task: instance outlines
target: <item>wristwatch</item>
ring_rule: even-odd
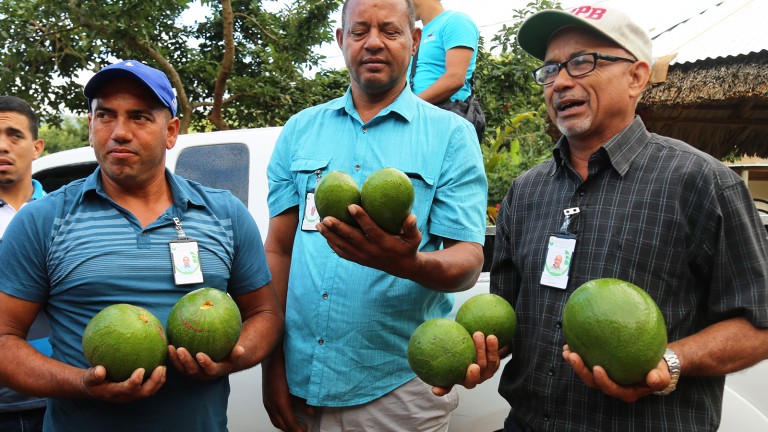
[[[667,348],[663,357],[666,362],[668,366],[670,377],[671,377],[670,384],[663,390],[654,392],[655,395],[667,395],[671,393],[675,390],[680,376],[681,370],[681,366],[678,358],[675,352],[671,349]]]

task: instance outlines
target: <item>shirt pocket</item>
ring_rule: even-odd
[[[290,169],[293,176],[297,192],[301,195],[299,198],[299,214],[303,215],[305,210],[307,194],[314,191],[319,181],[324,173],[327,169],[331,159],[296,159],[290,164]]]
[[[424,232],[427,225],[428,219],[435,193],[435,179],[421,170],[405,168],[401,170],[409,177],[414,188],[414,202],[411,212],[417,216],[417,225],[420,231]]]
[[[295,180],[297,191],[304,192],[313,192],[320,179],[330,163],[330,159],[297,159],[292,162],[290,166],[291,171]]]

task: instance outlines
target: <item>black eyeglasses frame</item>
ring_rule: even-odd
[[[560,63],[555,62],[551,63],[547,63],[532,71],[533,78],[536,83],[541,86],[552,84],[562,69],[565,69],[569,76],[576,78],[589,74],[596,69],[598,60],[603,60],[613,62],[625,61],[631,63],[635,63],[639,60],[629,58],[616,56],[595,52],[589,52],[580,54]],[[593,56],[593,67],[588,71],[576,74],[572,73],[568,65],[572,61],[585,56]],[[552,75],[553,79],[548,82],[538,82],[540,81],[537,77],[537,73],[543,69],[551,66],[557,66],[557,72]]]

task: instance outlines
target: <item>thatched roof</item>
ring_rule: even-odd
[[[652,84],[640,98],[639,111],[650,131],[680,139],[719,158],[729,154],[768,157],[768,33],[761,31],[768,12],[768,3],[764,0],[723,0],[715,4],[704,7],[702,11],[652,37],[654,55],[659,58],[653,66]]]
[[[680,139],[720,159],[729,154],[768,157],[768,49],[756,53],[722,58],[700,60],[692,63],[673,64],[669,67],[665,81],[650,86],[644,93],[637,109],[650,131]]]

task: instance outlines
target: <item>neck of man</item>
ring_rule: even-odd
[[[368,93],[362,90],[359,86],[352,85],[352,97],[355,108],[363,123],[367,123],[377,115],[382,110],[394,102],[400,95],[405,88],[405,79],[403,76],[403,80],[393,87],[380,93]]]
[[[418,14],[423,25],[426,26],[430,22],[436,17],[446,10],[439,1],[431,1],[424,5],[422,9]]]
[[[24,203],[28,202],[31,198],[34,190],[31,179],[31,177],[11,183],[5,184],[0,183],[0,198],[9,205],[11,205],[14,209],[18,211]]]
[[[588,164],[590,156],[596,152],[607,142],[626,128],[632,121],[635,115],[631,115],[626,121],[617,123],[617,126],[600,132],[592,132],[588,134],[567,137],[570,155],[571,163],[574,168],[579,174],[583,180],[586,180],[588,173]]]
[[[104,192],[116,203],[127,210],[137,218],[144,228],[161,216],[173,203],[173,194],[164,174],[154,178],[151,182],[143,184],[134,184],[118,183],[111,180],[102,173]]]

